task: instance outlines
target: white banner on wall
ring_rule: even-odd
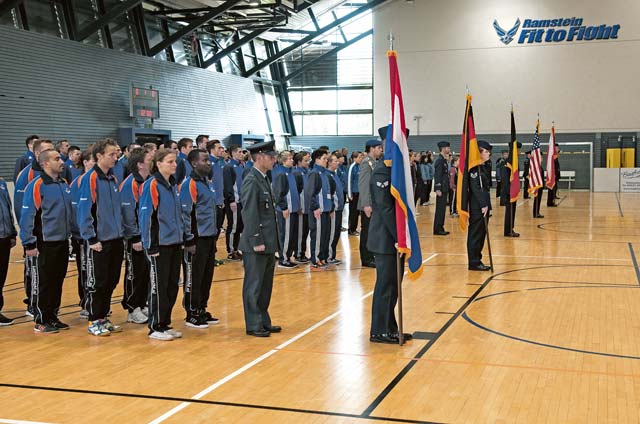
[[[620,192],[640,192],[640,168],[621,168],[620,171]]]

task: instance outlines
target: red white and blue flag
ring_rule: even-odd
[[[536,130],[533,141],[533,145],[530,158],[530,169],[528,178],[529,180],[529,193],[533,196],[537,196],[537,191],[543,187],[542,157],[541,152],[541,144],[539,134],[540,121],[536,121]]]
[[[385,141],[384,156],[385,164],[391,167],[391,193],[395,200],[397,240],[397,249],[399,253],[405,253],[408,259],[409,277],[416,278],[422,273],[422,257],[417,226],[413,186],[411,174],[405,117],[400,80],[397,62],[397,52],[390,50],[387,54],[389,60],[391,96],[391,122],[387,129],[387,136]]]

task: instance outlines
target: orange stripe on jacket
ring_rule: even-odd
[[[153,179],[150,183],[150,193],[152,201],[153,209],[157,209],[159,202],[159,196],[157,186],[157,180]]]
[[[42,200],[41,197],[41,190],[40,188],[42,183],[42,179],[38,179],[34,184],[33,192],[34,202],[36,209],[40,209]]]

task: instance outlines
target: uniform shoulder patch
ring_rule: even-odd
[[[381,188],[385,188],[389,186],[389,180],[385,180],[387,181],[380,182],[376,182],[376,185]]]
[[[476,178],[478,177],[478,173],[476,172],[472,172],[471,174],[470,172],[470,177],[475,179]]]

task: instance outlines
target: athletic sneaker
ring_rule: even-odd
[[[88,320],[89,318],[89,313],[86,309],[82,309],[79,314],[79,317],[82,319]]]
[[[109,319],[105,319],[103,323],[104,326],[112,333],[122,332],[122,327],[118,325],[113,324]]]
[[[182,333],[178,331],[171,328],[169,328],[165,330],[165,334],[166,333],[170,334],[173,338],[182,338]]]
[[[12,319],[7,318],[7,317],[0,313],[0,326],[8,326],[13,324],[14,320]]]
[[[299,256],[295,258],[298,263],[307,263],[311,260],[307,257],[303,256]]]
[[[221,321],[217,318],[212,316],[210,312],[208,312],[208,311],[204,313],[204,321],[208,323],[209,324],[217,324]]]
[[[50,323],[50,325],[52,325],[59,330],[67,330],[71,327],[68,324],[64,323],[57,319]]]
[[[330,265],[338,265],[342,263],[342,261],[338,259],[328,259],[327,262]]]
[[[127,322],[138,324],[143,324],[147,322],[148,321],[148,317],[142,311],[139,307],[138,307],[133,310],[133,311],[128,313],[127,320]]]
[[[242,260],[242,255],[238,252],[233,252],[228,255],[227,260],[232,261],[238,261]]]
[[[103,320],[96,320],[94,321],[90,321],[90,325],[88,327],[88,333],[93,335],[96,336],[108,336],[111,334],[110,332],[106,327]]]
[[[284,268],[289,268],[289,269],[298,267],[298,264],[295,264],[287,260],[278,263],[278,266]]]
[[[224,265],[224,260],[215,259],[214,262],[214,266],[216,267]]]
[[[34,332],[39,333],[58,333],[60,329],[56,328],[53,324],[46,323],[48,324],[35,324],[34,328]]]
[[[143,307],[145,308],[141,308],[141,312],[148,317],[149,315],[149,311],[147,306]]]
[[[208,323],[203,319],[197,316],[186,317],[186,326],[189,327],[193,328],[204,329],[209,327]]]
[[[33,318],[34,316],[34,314],[31,308],[32,307],[28,307],[25,312],[26,316]]]
[[[170,341],[174,339],[172,335],[165,331],[166,332],[157,331],[153,331],[147,336],[152,339],[166,341]]]

